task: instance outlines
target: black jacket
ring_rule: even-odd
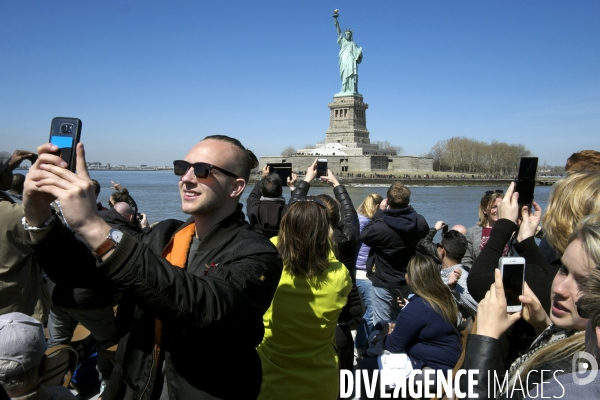
[[[488,242],[474,262],[467,280],[468,290],[476,301],[481,301],[490,287],[494,282],[494,273],[505,246],[518,227],[515,223],[507,219],[499,219],[495,224],[491,232]],[[526,259],[525,279],[529,286],[539,299],[545,311],[549,314],[551,303],[551,288],[553,279],[559,269],[558,265],[552,265],[547,263],[535,242],[534,236],[514,245],[520,256]]]
[[[268,238],[272,238],[278,234],[279,227],[287,206],[284,199],[261,200],[260,189],[260,180],[254,187],[247,199],[247,214],[250,225],[254,230]]]
[[[155,319],[161,320],[164,324],[162,346],[164,350],[166,380],[171,399],[255,399],[260,391],[262,376],[261,363],[255,348],[262,340],[264,333],[262,316],[270,305],[281,275],[282,265],[277,249],[263,236],[256,234],[244,220],[240,205],[238,210],[215,226],[203,237],[194,257],[185,269],[174,267],[159,255],[175,231],[193,222],[192,218],[182,225],[170,219],[139,235],[141,242],[126,233],[109,258],[97,265],[87,248],[81,245],[62,224],[57,223],[47,237],[37,244],[31,244],[41,265],[51,277],[66,277],[77,286],[89,281],[90,274],[107,276],[115,287],[136,299],[137,309],[123,358],[122,370],[128,386],[133,389],[133,399],[150,399],[156,382],[157,360],[154,350],[155,340]],[[56,265],[51,261],[58,248],[64,256],[61,264]]]
[[[112,286],[109,278],[102,274],[102,276],[98,276],[96,280],[83,287],[74,287],[69,284],[62,284],[55,282],[51,279],[49,283],[49,289],[51,293],[52,304],[61,307],[79,309],[94,309],[111,306],[116,292]],[[112,227],[134,235],[142,231],[139,229],[135,229],[114,209],[98,212],[102,219]],[[75,236],[85,244],[85,242],[79,235]]]
[[[496,396],[494,396],[495,374],[499,385],[503,384],[504,377],[507,372],[502,361],[500,341],[494,338],[470,333],[468,337],[465,352],[465,356],[461,370],[477,370],[478,374],[475,378],[478,384],[473,387],[474,397],[464,397],[468,399],[491,399],[495,398],[504,399],[520,399],[524,398],[521,386],[518,382],[514,385],[516,390],[512,390],[513,386],[509,386],[510,390],[500,395],[501,390],[496,386]],[[533,396],[540,391],[540,382],[554,380],[554,374],[556,370],[556,376],[572,372],[572,356],[570,355],[564,358],[539,365],[527,375],[520,375],[523,389],[525,389],[525,395],[529,394]],[[461,391],[465,394],[469,392],[466,375],[462,375],[460,382]]]
[[[409,261],[415,253],[418,242],[428,234],[429,227],[424,217],[416,213],[412,206],[400,209],[377,210],[372,220],[363,229],[360,235],[361,241],[371,247],[367,263],[367,274],[373,285],[378,287],[395,288],[406,284],[404,275]]]

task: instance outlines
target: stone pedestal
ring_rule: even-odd
[[[332,143],[342,143],[344,144],[355,143],[358,147],[370,149],[374,145],[370,145],[369,132],[366,126],[366,111],[368,104],[364,102],[362,96],[358,95],[334,97],[333,103],[328,104],[330,111],[330,126],[326,133],[325,144]]]

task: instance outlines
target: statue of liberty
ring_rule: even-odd
[[[342,83],[342,91],[334,96],[351,95],[359,95],[357,86],[358,82],[358,64],[360,64],[362,60],[362,48],[357,46],[355,42],[352,40],[353,34],[352,30],[346,29],[342,35],[338,21],[338,10],[336,9],[333,16],[338,36],[338,40],[337,41],[340,47],[339,56],[340,75]]]

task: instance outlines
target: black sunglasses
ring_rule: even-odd
[[[577,312],[581,318],[588,319],[589,319],[589,315],[585,310],[582,304],[581,305],[582,299],[580,299],[575,302]]]
[[[488,195],[496,193],[503,194],[504,192],[504,190],[498,189],[499,190],[492,191],[492,190],[484,192],[486,193],[484,194]]]
[[[184,160],[176,160],[173,162],[174,168],[174,173],[178,176],[182,176],[186,174],[192,166],[194,171],[194,175],[199,179],[206,179],[209,175],[211,170],[214,169],[219,171],[226,175],[236,178],[240,178],[235,174],[233,173],[221,168],[214,165],[202,162],[190,163]]]

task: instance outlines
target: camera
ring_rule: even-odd
[[[63,123],[60,128],[60,132],[66,134],[71,134],[73,131],[73,124],[71,124]]]
[[[144,216],[140,213],[136,213],[136,218],[140,221],[142,221],[143,217]]]

